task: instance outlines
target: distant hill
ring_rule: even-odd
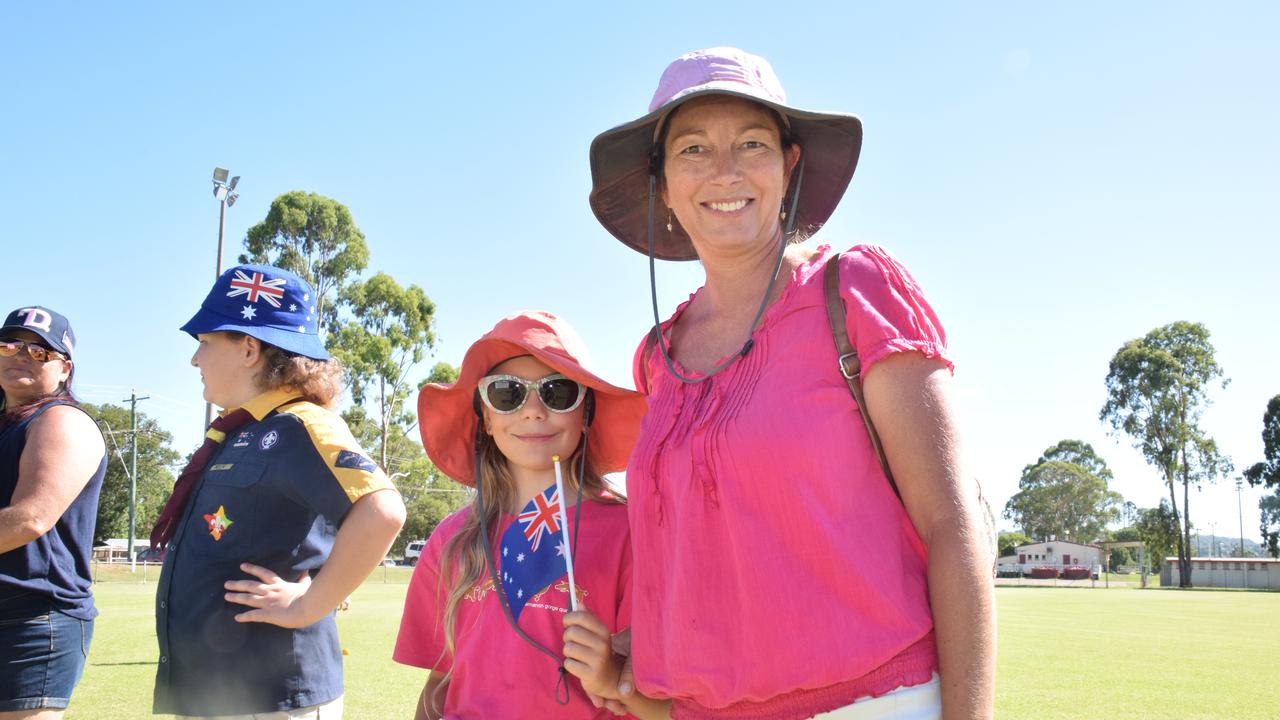
[[[1237,537],[1210,535],[1206,536],[1191,535],[1191,547],[1193,555],[1200,556],[1238,557],[1241,539]],[[1246,537],[1244,539],[1245,557],[1268,557],[1263,547],[1258,543]]]

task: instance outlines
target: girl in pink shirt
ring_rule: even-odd
[[[599,694],[616,686],[621,663],[611,649],[611,635],[629,626],[631,553],[625,504],[603,482],[601,475],[624,467],[646,404],[640,395],[608,384],[585,368],[585,350],[568,324],[549,313],[525,312],[505,318],[468,350],[456,383],[425,385],[419,396],[419,421],[424,445],[432,461],[452,479],[477,489],[473,502],[439,523],[424,549],[413,574],[394,654],[395,661],[431,670],[415,712],[417,720],[526,717],[599,719],[613,716]],[[666,704],[636,695],[624,708],[640,717],[667,717]],[[564,499],[559,496],[553,462],[562,457]],[[574,575],[567,574],[566,554],[572,557]]]

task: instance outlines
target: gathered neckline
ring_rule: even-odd
[[[779,307],[783,306],[800,285],[804,284],[831,255],[831,245],[823,243],[816,246],[814,255],[792,269],[790,279],[780,295],[765,311],[761,318],[759,326],[750,333],[748,339],[753,341],[757,339],[757,334],[763,332],[773,321]],[[692,302],[705,288],[705,284],[691,293],[660,326],[665,341],[670,345],[669,333],[671,328]],[[670,360],[680,373],[692,378],[702,377],[707,373],[686,368],[682,363],[673,358]],[[718,366],[725,362],[728,356],[721,356],[712,365]],[[729,364],[734,367],[741,358],[740,354]],[[664,365],[663,372],[669,374]]]

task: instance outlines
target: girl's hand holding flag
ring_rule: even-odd
[[[583,688],[592,698],[593,703],[598,707],[606,706],[605,700],[621,700],[617,692],[623,659],[612,652],[611,634],[606,626],[589,611],[579,610],[565,614],[564,645],[565,669],[580,679]]]

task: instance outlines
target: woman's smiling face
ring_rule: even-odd
[[[773,244],[780,231],[780,207],[792,171],[801,154],[798,146],[783,147],[777,114],[757,103],[736,97],[714,96],[691,101],[680,107],[669,117],[664,144],[664,171],[663,198],[702,255],[703,249],[727,249],[755,243]]]

